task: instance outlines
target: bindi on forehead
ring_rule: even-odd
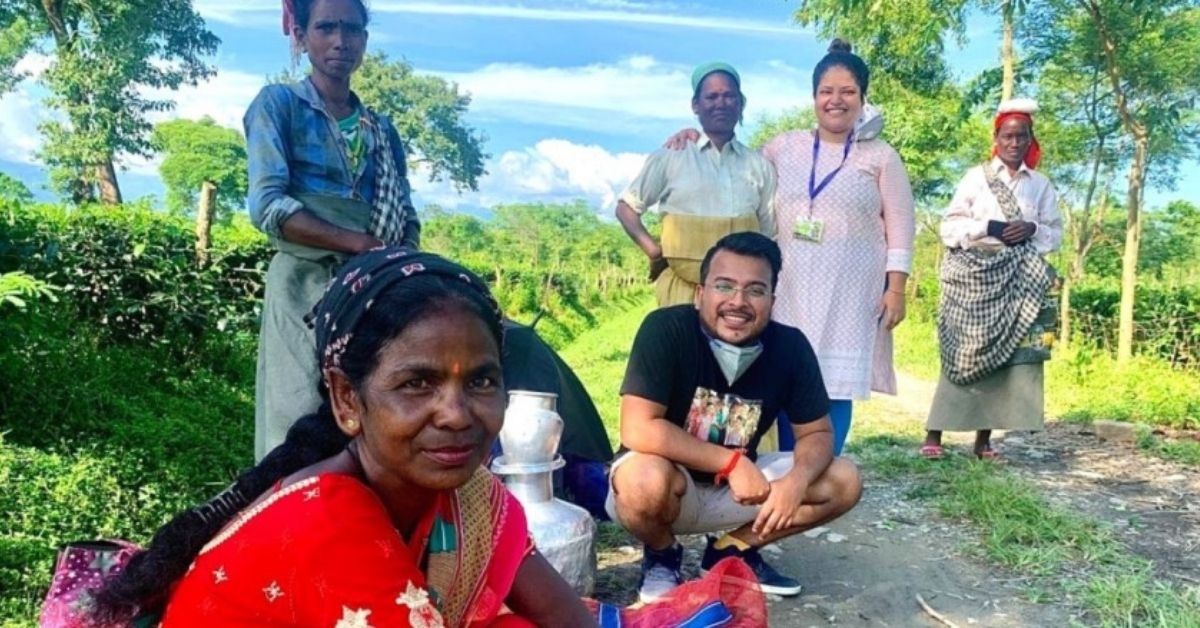
[[[341,26],[362,27],[365,21],[363,13],[355,1],[319,0],[312,5],[310,16],[310,21],[313,25],[322,24]]]

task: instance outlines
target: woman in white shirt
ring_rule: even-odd
[[[985,460],[997,457],[989,442],[992,429],[1037,430],[1043,427],[1043,363],[1048,357],[1056,303],[1047,296],[1055,274],[1042,257],[1061,246],[1062,222],[1053,185],[1036,169],[1042,153],[1033,132],[1034,101],[1013,99],[1002,104],[994,122],[994,142],[991,160],[968,171],[959,184],[941,225],[940,236],[949,250],[942,267],[938,330],[943,368],[927,424],[927,436],[920,453],[929,459],[942,457],[942,431],[977,431],[974,453]]]

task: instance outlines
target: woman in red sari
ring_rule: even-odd
[[[198,626],[303,626],[349,628],[376,626],[588,626],[596,621],[562,579],[532,545],[521,506],[480,464],[501,426],[505,402],[500,367],[500,313],[481,280],[463,268],[434,255],[393,248],[370,251],[351,259],[338,273],[313,315],[322,374],[322,408],[294,424],[285,442],[216,499],[180,515],[156,534],[152,545],[95,595],[99,618],[162,615],[163,628]]]

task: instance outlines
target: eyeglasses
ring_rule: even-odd
[[[764,286],[755,284],[742,288],[740,288],[731,282],[725,281],[715,281],[711,285],[706,287],[710,288],[722,297],[730,298],[740,292],[747,300],[763,300],[771,295],[771,291]]]

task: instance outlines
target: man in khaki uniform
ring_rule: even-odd
[[[697,67],[692,76],[692,110],[697,116],[704,134],[697,143],[689,143],[680,150],[660,149],[650,155],[639,174],[623,194],[617,206],[616,216],[632,239],[648,256],[659,307],[692,302],[699,276],[700,261],[719,238],[734,232],[757,231],[774,238],[775,225],[770,203],[776,187],[775,169],[767,160],[735,139],[735,128],[741,119],[747,101],[740,89],[740,77],[733,67],[724,63],[714,62]],[[663,215],[661,242],[656,242],[643,225],[641,215],[653,206]]]

